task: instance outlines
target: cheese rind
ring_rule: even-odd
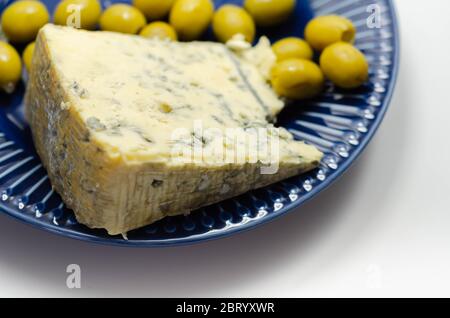
[[[26,114],[31,127],[36,148],[49,174],[52,184],[69,207],[73,209],[78,221],[93,228],[104,228],[111,234],[119,234],[154,222],[168,215],[181,214],[278,181],[314,168],[323,155],[315,148],[293,140],[293,136],[284,129],[276,130],[267,120],[275,117],[283,107],[283,102],[274,94],[257,66],[244,56],[252,56],[252,52],[235,54],[222,44],[209,42],[175,43],[105,32],[89,32],[48,25],[39,32],[26,97]],[[276,151],[267,151],[262,144],[251,144],[252,137],[259,130],[268,131],[277,143]],[[261,174],[262,162],[276,164],[277,174]],[[246,149],[251,146],[257,150],[240,153],[238,147]],[[263,55],[263,47],[257,47],[254,54]],[[231,161],[224,160],[224,154],[230,155]],[[201,152],[200,157],[195,156],[197,149]]]

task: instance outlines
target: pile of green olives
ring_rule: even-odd
[[[320,94],[326,77],[339,88],[348,89],[357,88],[366,82],[368,78],[369,66],[363,53],[352,45],[355,39],[356,29],[351,21],[346,18],[334,15],[317,17],[311,20],[307,25],[304,32],[305,39],[295,38],[294,37],[283,39],[275,43],[272,48],[277,57],[277,63],[272,72],[272,84],[276,92],[280,95],[288,98],[299,99],[311,98]],[[319,65],[312,62],[314,51],[320,53]]]
[[[131,5],[123,3],[117,3],[110,6],[103,11],[99,0],[61,0],[53,13],[53,23],[60,25],[72,25],[77,22],[76,27],[91,30],[99,29],[106,31],[135,34],[148,38],[157,38],[169,41],[189,41],[198,40],[210,26],[218,41],[225,43],[239,33],[249,43],[254,42],[257,27],[273,27],[282,23],[292,15],[296,5],[296,0],[244,0],[243,7],[231,4],[221,5],[216,11],[212,0],[133,0]],[[280,96],[295,99],[311,98],[320,94],[326,78],[342,89],[354,89],[367,81],[369,68],[365,55],[352,45],[355,39],[356,29],[351,21],[341,16],[331,15],[316,17],[309,22],[304,31],[304,38],[288,37],[273,44],[272,49],[278,61],[271,71],[271,82],[274,89]],[[45,6],[38,0],[19,0],[8,6],[1,17],[1,25],[5,35],[12,44],[28,44],[22,55],[22,63],[15,48],[8,43],[0,42],[0,89],[10,92],[19,80],[23,63],[27,71],[31,71],[36,36],[40,28],[50,21],[50,15]],[[72,10],[76,6],[79,10],[79,21],[73,21]],[[314,61],[315,52],[321,55],[317,65]]]

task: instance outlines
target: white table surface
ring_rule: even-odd
[[[226,239],[193,246],[163,249],[132,249],[100,246],[64,238],[36,229],[0,214],[0,296],[76,296],[247,297],[384,296],[450,296],[450,101],[450,57],[450,0],[397,0],[401,26],[402,49],[400,78],[390,110],[375,138],[351,170],[329,189],[291,214],[258,229]],[[68,289],[66,285],[66,266],[73,263],[81,265],[81,289]]]

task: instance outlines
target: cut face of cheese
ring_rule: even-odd
[[[181,43],[145,39],[141,37],[104,32],[90,32],[48,25],[39,32],[26,95],[26,112],[37,150],[48,172],[53,185],[68,206],[73,209],[78,220],[91,228],[104,228],[111,234],[119,234],[154,222],[166,216],[187,213],[195,209],[301,173],[316,167],[323,156],[316,148],[294,140],[287,130],[274,128],[269,122],[280,112],[284,105],[268,85],[263,69],[269,69],[273,60],[270,45],[263,41],[255,48],[236,53],[219,43],[203,42]]]

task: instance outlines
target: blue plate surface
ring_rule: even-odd
[[[297,138],[317,146],[326,154],[319,168],[308,174],[295,177],[284,181],[199,210],[188,216],[170,217],[154,224],[128,233],[128,241],[119,236],[108,236],[104,230],[92,230],[78,223],[70,210],[66,208],[58,194],[53,191],[47,175],[34,149],[29,129],[23,115],[23,104],[24,84],[20,85],[13,95],[0,94],[0,209],[10,215],[30,224],[49,231],[73,238],[100,243],[129,246],[162,246],[186,244],[222,237],[257,226],[289,212],[327,187],[348,168],[369,142],[383,118],[392,95],[398,70],[399,42],[396,17],[391,0],[298,0],[296,11],[291,20],[279,27],[260,31],[274,40],[288,36],[302,36],[304,25],[315,15],[338,14],[347,17],[353,21],[358,30],[356,46],[365,53],[370,63],[370,81],[357,91],[340,91],[328,83],[326,92],[318,99],[287,107],[279,118],[279,124],[289,129]],[[381,25],[375,26],[370,18],[372,10],[378,10]],[[52,12],[58,0],[43,1]],[[14,1],[0,0],[0,14],[6,5]],[[243,3],[239,0],[227,1],[215,1],[217,6],[224,3]],[[129,2],[131,1],[102,1],[104,7],[116,2]]]

